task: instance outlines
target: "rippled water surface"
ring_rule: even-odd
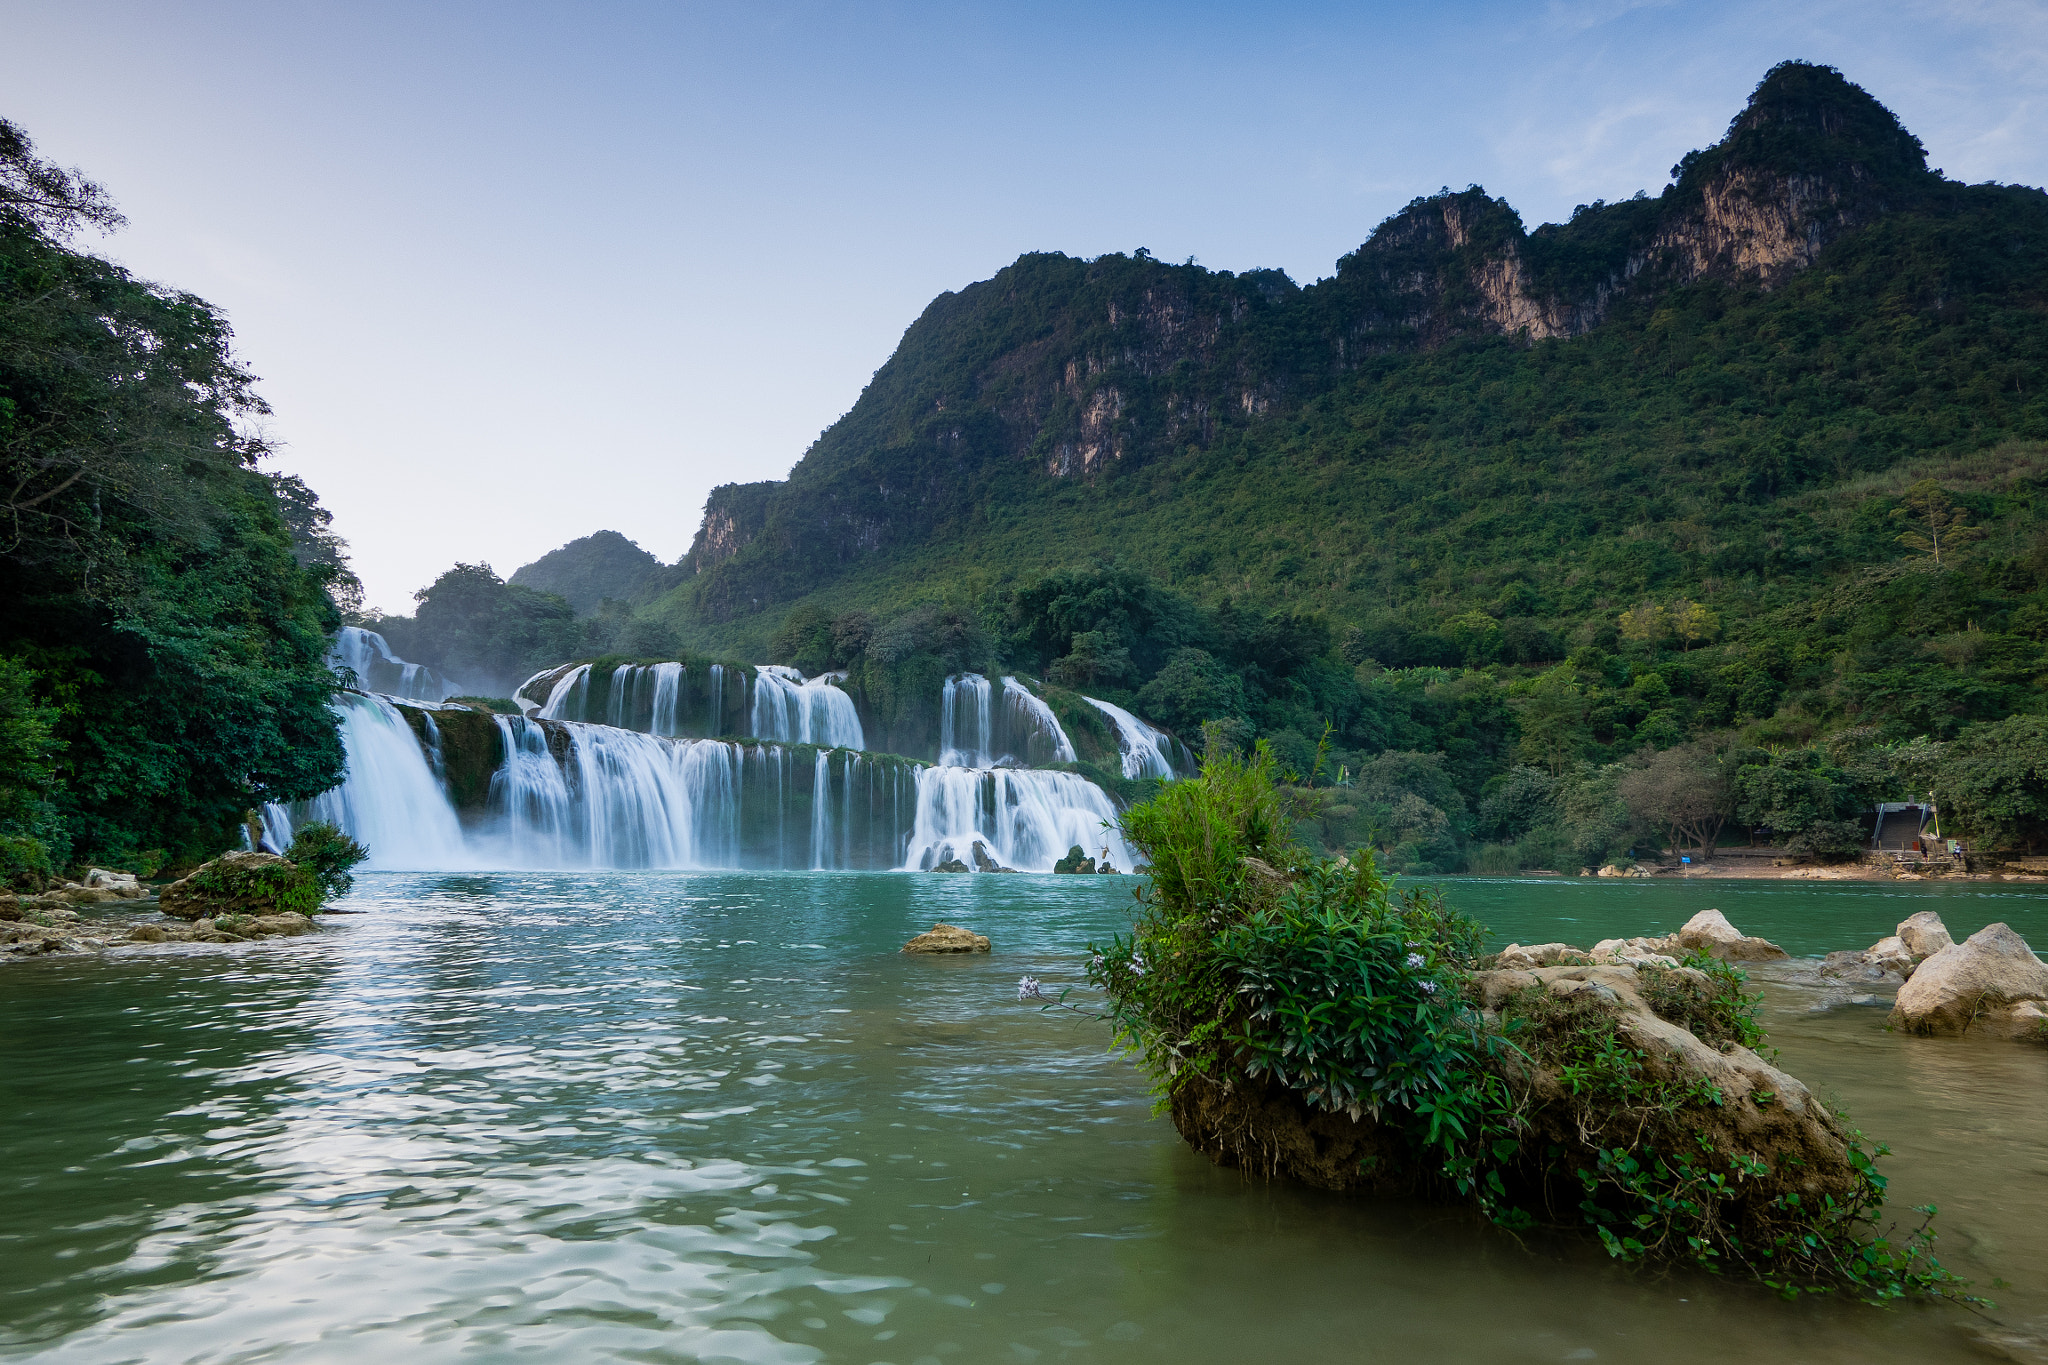
[[[1941,1203],[1944,1255],[2000,1302],[1990,1320],[1961,1313],[1781,1302],[1734,1283],[1620,1270],[1578,1241],[1524,1245],[1453,1210],[1247,1183],[1186,1151],[1092,1020],[1017,1004],[1019,975],[1074,984],[1086,944],[1123,923],[1132,879],[794,874],[369,875],[324,934],[251,946],[170,945],[0,969],[0,1356],[103,1363],[509,1360],[963,1362],[1982,1360],[1987,1332],[2027,1359],[2048,1318],[2048,1050],[1902,1038],[1883,1032],[1883,1001],[1818,1010],[1818,992],[1773,986],[1770,1021],[1785,1064],[1892,1144],[1896,1204]],[[1669,929],[1707,905],[1803,954],[1869,943],[1914,909],[1939,908],[1959,937],[1995,919],[2048,943],[2048,899],[2035,887],[1768,883],[1611,883],[1466,879],[1445,888],[1509,939],[1577,941]],[[908,958],[900,942],[943,918],[993,935],[989,958]]]

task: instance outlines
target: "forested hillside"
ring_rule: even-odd
[[[306,798],[335,783],[344,766],[323,656],[342,607],[360,605],[325,511],[301,481],[258,471],[265,448],[248,424],[267,410],[233,354],[226,320],[199,298],[136,278],[70,243],[80,230],[117,228],[121,219],[97,185],[39,160],[23,131],[0,119],[0,880],[30,885],[52,870],[90,861],[147,872],[211,855],[232,844],[244,812],[260,801]]]
[[[780,482],[714,492],[680,585],[638,614],[643,630],[694,650],[845,669],[872,712],[956,667],[1011,667],[1130,706],[1197,742],[1205,721],[1228,743],[1265,736],[1301,779],[1334,784],[1323,834],[1331,844],[1369,838],[1408,868],[1592,863],[1727,824],[1825,855],[1854,845],[1854,817],[1871,802],[1934,789],[1977,840],[2022,845],[2048,835],[2048,751],[2038,722],[2048,629],[2048,528],[2034,509],[2048,471],[2048,196],[2035,188],[1947,181],[1888,110],[1832,69],[1791,62],[1770,71],[1720,143],[1682,158],[1662,193],[1591,204],[1535,231],[1478,187],[1416,199],[1308,288],[1275,271],[1220,272],[1133,256],[1033,255],[928,307],[856,403]],[[1671,811],[1682,791],[1709,791],[1716,814],[1686,823]]]
[[[1010,664],[1078,680],[1188,734],[1217,718],[1269,737],[1305,775],[1324,727],[1356,786],[1350,838],[1369,825],[1413,863],[1452,867],[1492,843],[1525,862],[1594,860],[1658,835],[1614,796],[1629,760],[1703,741],[1718,754],[1762,744],[1804,773],[1806,824],[1844,822],[1870,798],[1934,779],[1870,757],[1872,746],[1948,741],[2039,707],[2048,617],[2048,528],[2034,512],[2048,460],[2048,199],[2026,187],[1954,184],[1927,167],[1919,143],[1870,96],[1829,69],[1788,63],[1769,74],[1721,144],[1683,158],[1662,194],[1593,205],[1533,232],[1478,188],[1416,200],[1315,286],[1128,257],[1033,256],[928,308],[855,406],[780,484],[720,490],[663,617],[698,648],[817,640],[838,622],[832,662],[856,662],[864,630],[895,656],[948,651],[931,621],[966,621]],[[1598,787],[1571,820],[1553,815],[1577,772]],[[2010,816],[1996,838],[2034,838],[2046,805]],[[1769,823],[1762,796],[1734,815]],[[1938,563],[1931,541],[1954,520]]]

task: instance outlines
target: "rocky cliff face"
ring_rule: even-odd
[[[1438,345],[1460,334],[1496,334],[1538,340],[1579,335],[1602,322],[1619,299],[1710,280],[1737,287],[1771,288],[1812,263],[1829,244],[1887,211],[1908,206],[1941,181],[1926,168],[1924,149],[1879,103],[1831,69],[1788,63],[1770,72],[1720,144],[1682,160],[1662,196],[1581,207],[1570,222],[1525,233],[1514,210],[1477,188],[1415,200],[1342,262],[1330,288],[1338,321],[1336,342],[1345,357],[1397,345]]]
[[[1883,214],[1921,202],[1944,183],[1893,115],[1833,69],[1788,62],[1769,73],[1718,145],[1686,156],[1661,195],[1584,206],[1567,222],[1527,231],[1513,208],[1476,187],[1416,200],[1385,222],[1325,280],[1303,290],[1279,271],[1219,272],[1155,261],[1145,252],[1082,261],[1056,254],[1027,255],[989,280],[934,301],[849,413],[818,441],[784,484],[726,485],[713,493],[689,558],[694,612],[723,620],[805,592],[824,579],[893,548],[971,532],[1016,478],[1091,479],[1110,466],[1213,441],[1231,427],[1257,423],[1327,389],[1377,352],[1439,347],[1457,338],[1511,337],[1530,342],[1583,335],[1628,302],[1704,281],[1769,290],[1814,262],[1830,244]]]

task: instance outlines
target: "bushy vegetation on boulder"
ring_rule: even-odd
[[[1132,933],[1096,948],[1089,979],[1104,991],[1116,1036],[1152,1077],[1159,1100],[1189,1143],[1221,1163],[1325,1186],[1416,1190],[1464,1200],[1507,1227],[1567,1222],[1590,1228],[1617,1259],[1683,1261],[1752,1276],[1786,1294],[1844,1291],[1876,1302],[1912,1294],[1958,1295],[1961,1286],[1931,1258],[1927,1225],[1896,1240],[1881,1224],[1885,1187],[1873,1149],[1835,1112],[1757,1053],[1764,1036],[1740,972],[1703,955],[1680,966],[1484,970],[1482,928],[1431,891],[1396,891],[1363,850],[1350,860],[1311,859],[1291,836],[1298,814],[1264,745],[1250,757],[1211,754],[1200,777],[1172,784],[1124,816],[1124,833],[1154,868]]]

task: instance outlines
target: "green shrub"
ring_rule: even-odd
[[[1572,1208],[1620,1260],[1686,1260],[1713,1271],[1736,1269],[1787,1295],[1842,1290],[1876,1303],[1915,1293],[1961,1298],[1962,1283],[1933,1260],[1927,1223],[1894,1242],[1879,1225],[1886,1185],[1859,1133],[1848,1132],[1844,1165],[1808,1174],[1798,1150],[1747,1136],[1731,1105],[1772,1103],[1774,1095],[1727,1096],[1703,1076],[1669,1075],[1621,1028],[1622,1006],[1605,987],[1565,996],[1528,988],[1482,1013],[1475,972],[1486,931],[1429,891],[1396,891],[1367,854],[1299,866],[1264,745],[1249,760],[1214,751],[1201,777],[1173,784],[1123,817],[1124,833],[1155,867],[1131,933],[1095,949],[1088,976],[1105,994],[1117,1040],[1151,1075],[1160,1102],[1198,1147],[1214,1137],[1205,1115],[1224,1119],[1224,1154],[1258,1153],[1275,1170],[1284,1127],[1299,1126],[1319,1152],[1333,1133],[1323,1115],[1342,1115],[1373,1141],[1341,1148],[1358,1153],[1357,1173],[1450,1193],[1511,1228]],[[1649,1009],[1723,1051],[1765,1044],[1757,1006],[1738,969],[1696,955],[1688,968],[1637,973],[1636,987]]]
[[[40,841],[29,837],[0,834],[0,886],[31,893],[41,891],[53,874],[48,848]]]
[[[366,848],[331,824],[313,821],[297,830],[285,855],[291,862],[309,871],[314,879],[321,902],[346,894],[354,886],[350,870],[370,856]]]
[[[320,884],[314,869],[289,862],[251,865],[222,859],[206,864],[185,879],[188,894],[194,901],[232,906],[231,913],[296,913],[310,916],[317,913],[321,902]]]
[[[456,703],[496,714],[517,715],[523,714],[521,708],[509,698],[464,695],[448,698],[449,702]]]

